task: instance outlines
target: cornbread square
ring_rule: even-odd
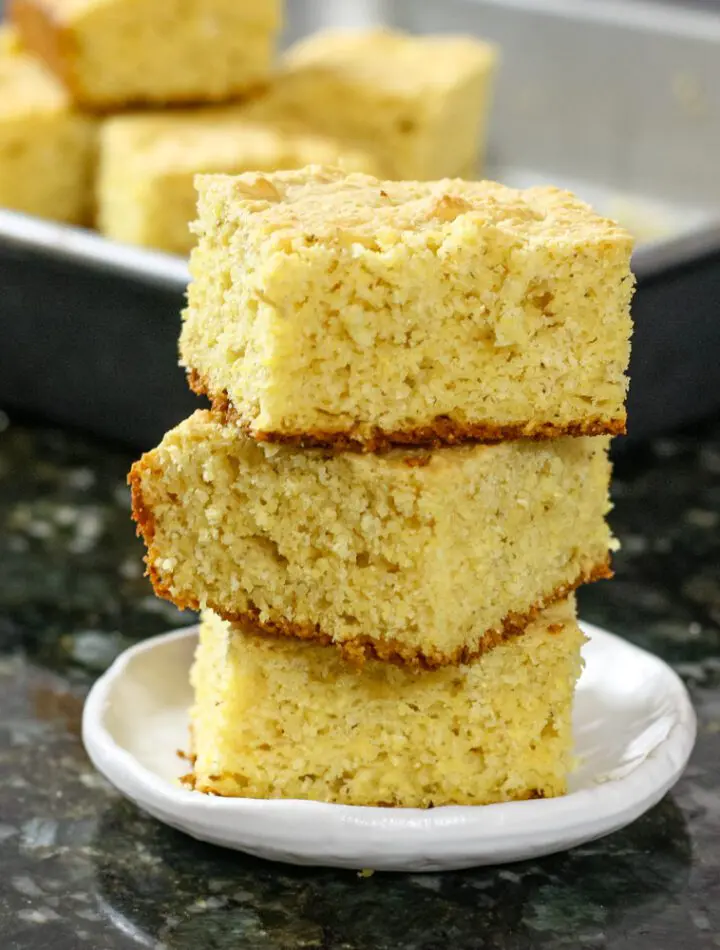
[[[190,261],[193,278],[181,338],[181,357],[193,386],[260,440],[380,447],[388,443],[428,444],[469,440],[624,432],[633,280],[630,270],[631,236],[568,193],[543,186],[520,191],[490,182],[441,181],[433,183],[391,182],[329,168],[311,167],[272,175],[199,176],[199,241]]]
[[[327,31],[314,34],[289,49],[281,61],[279,73],[261,108],[274,108],[279,115],[290,114],[325,133],[352,140],[374,150],[386,177],[426,179],[459,174],[469,167],[477,167],[482,157],[493,73],[498,54],[492,45],[466,36],[415,36],[379,29],[360,31]]]
[[[349,170],[372,171],[376,168],[372,157],[335,140],[298,128],[280,127],[248,118],[242,105],[166,112],[126,114],[109,119],[103,124],[100,137],[100,167],[98,189],[99,227],[106,236],[117,240],[187,255],[195,241],[189,225],[195,216],[196,195],[193,178],[196,172],[241,172],[251,169],[265,171],[297,168],[313,162],[341,164]]]
[[[581,667],[581,648],[584,638],[576,622],[572,600],[546,609],[523,635],[514,637],[467,665],[422,673],[374,660],[357,672],[330,647],[258,634],[248,627],[228,623],[206,611],[191,678],[196,694],[191,716],[195,760],[192,782],[197,790],[228,796],[308,799],[346,804],[421,807],[456,804],[480,804],[562,795],[573,762],[571,717],[574,689]]]
[[[281,0],[77,0],[10,0],[9,14],[29,49],[43,58],[79,102],[89,108],[105,110],[132,104],[223,101],[263,86],[269,78],[282,11]]]
[[[348,657],[361,663],[366,655],[432,667],[465,661],[526,626],[541,607],[565,595],[583,581],[607,575],[611,538],[607,524],[609,469],[606,438],[568,438],[543,442],[522,441],[439,449],[430,455],[419,450],[395,450],[382,455],[305,450],[256,442],[200,410],[166,435],[158,448],[144,455],[130,473],[134,515],[148,548],[147,565],[156,593],[183,607],[210,607],[226,619],[252,622],[267,631],[337,643]]]
[[[23,51],[15,31],[4,25],[0,29],[0,206],[66,223],[85,224],[90,213],[94,159],[94,123],[74,109],[67,94],[43,65]]]

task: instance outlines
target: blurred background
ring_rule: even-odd
[[[293,167],[318,160],[393,177],[485,176],[518,186],[549,182],[570,189],[633,231],[638,245],[633,265],[638,277],[628,443],[708,415],[719,408],[720,303],[720,15],[715,0],[693,3],[638,0],[290,0],[272,22],[253,27],[246,42],[255,51],[259,29],[269,70],[274,46],[280,51],[276,67],[263,73],[259,88],[227,93],[235,102],[171,109],[143,98],[143,67],[128,75],[117,67],[118,57],[96,55],[99,76],[62,87],[74,64],[54,63],[58,75],[33,75],[11,87],[12,72],[46,69],[30,45],[48,54],[29,20],[14,59],[6,53],[5,108],[10,114],[31,86],[40,103],[8,118],[7,175],[0,174],[0,207],[28,212],[30,218],[0,210],[0,277],[4,290],[0,316],[3,338],[0,403],[146,448],[195,406],[176,364],[176,336],[188,275],[184,261],[193,241],[187,225],[194,212],[193,172]],[[474,160],[459,168],[449,141],[431,167],[404,162],[370,97],[354,117],[338,103],[328,51],[303,41],[326,28],[365,30],[379,23],[412,35],[459,34],[492,44],[497,57],[460,121],[477,125]],[[431,88],[446,81],[438,59],[405,76],[402,94],[393,89],[392,54],[383,55],[360,51],[352,67],[367,70],[370,90],[405,109],[420,109]],[[44,141],[37,115],[56,96],[65,96],[66,127],[48,131]],[[179,70],[150,61],[159,83]],[[100,230],[81,230],[49,224],[49,218]],[[92,51],[99,40],[90,31],[81,40]],[[136,83],[123,101],[123,83]],[[105,8],[123,11],[122,0]],[[103,20],[93,28],[103,37]]]

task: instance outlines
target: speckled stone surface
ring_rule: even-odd
[[[62,431],[19,426],[0,416],[0,950],[168,948],[174,950],[300,950],[443,950],[551,948],[654,950],[720,948],[720,422],[653,443],[619,462],[616,479],[614,525],[625,546],[616,560],[617,578],[582,592],[583,616],[622,634],[671,660],[690,687],[700,720],[699,741],[688,771],[671,795],[630,828],[567,854],[505,868],[430,876],[374,875],[300,869],[266,863],[195,842],[155,822],[118,797],[90,766],[78,738],[82,701],[90,683],[129,642],[193,620],[154,598],[141,575],[141,549],[129,520],[125,475],[131,455]]]

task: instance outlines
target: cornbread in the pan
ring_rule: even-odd
[[[196,195],[193,178],[196,172],[241,172],[250,169],[261,171],[298,168],[312,162],[341,164],[350,171],[373,171],[375,167],[370,156],[321,134],[247,119],[245,107],[227,106],[163,112],[130,113],[109,119],[103,125],[100,138],[100,168],[98,192],[99,227],[106,236],[117,240],[186,255],[196,241],[189,227],[195,216]]]
[[[564,794],[572,762],[571,711],[575,685],[581,668],[582,634],[577,626],[573,599],[546,609],[521,636],[514,637],[470,664],[423,673],[373,660],[358,672],[330,647],[264,635],[246,626],[230,624],[206,611],[200,630],[200,642],[191,676],[195,692],[192,720],[195,789],[225,796],[308,799],[346,804],[421,807],[455,804],[475,805]]]
[[[0,206],[71,224],[86,223],[90,211],[94,157],[94,123],[74,110],[66,91],[42,65],[23,50],[16,33],[10,26],[0,26]]]
[[[568,193],[544,186],[520,191],[494,183],[448,180],[432,183],[390,182],[329,168],[313,167],[267,175],[199,176],[199,241],[191,259],[192,282],[181,338],[181,356],[194,388],[203,392],[259,440],[379,447],[384,443],[426,444],[472,440],[623,432],[631,324],[629,308],[633,287],[630,234]]]
[[[566,438],[542,442],[518,441],[492,445],[468,445],[434,450],[393,450],[386,454],[340,453],[258,443],[205,411],[198,411],[166,435],[159,447],[144,455],[131,471],[134,516],[148,546],[147,565],[156,593],[183,607],[210,607],[226,619],[250,620],[267,631],[337,643],[348,657],[362,663],[365,655],[433,667],[467,660],[524,627],[542,607],[562,597],[582,582],[607,575],[611,535],[603,517],[609,508],[607,438]]]
[[[494,46],[470,37],[444,36],[414,36],[376,29],[363,31],[329,31],[317,33],[297,43],[283,57],[278,75],[260,108],[274,109],[279,117],[289,114],[324,132],[359,143],[377,155],[383,175],[392,178],[432,178],[460,174],[466,167],[479,165],[483,149],[492,78],[497,57]]]
[[[10,0],[10,14],[28,48],[41,57],[72,92],[74,99],[88,107],[100,109],[122,107],[135,103],[160,103],[222,101],[262,86],[269,79],[282,12],[282,0],[97,0]]]

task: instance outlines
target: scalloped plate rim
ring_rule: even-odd
[[[160,820],[200,839],[277,860],[352,868],[367,867],[391,870],[438,870],[508,862],[553,853],[602,836],[629,824],[660,800],[679,778],[693,749],[697,722],[687,691],[677,674],[657,656],[597,626],[581,623],[586,634],[595,644],[644,662],[663,678],[675,718],[667,734],[622,777],[597,780],[595,785],[555,798],[477,806],[440,806],[429,810],[344,805],[289,799],[262,800],[208,796],[174,785],[149,769],[115,740],[104,719],[116,687],[132,666],[158,651],[197,637],[197,624],[143,640],[120,654],[90,690],[83,710],[82,738],[93,764],[123,795]]]

